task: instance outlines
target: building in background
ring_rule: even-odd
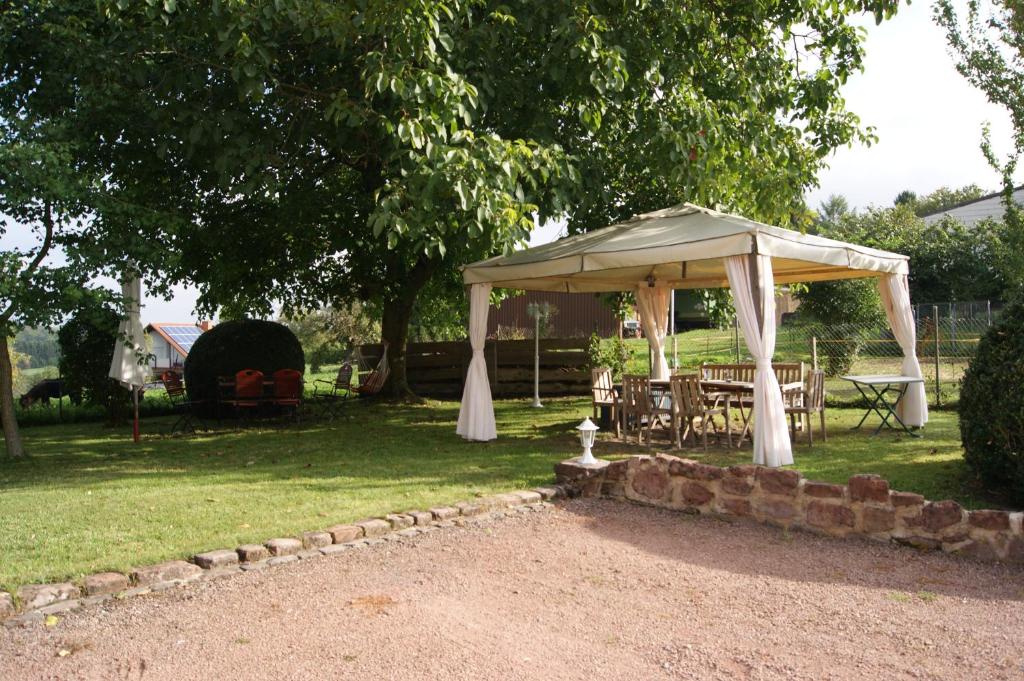
[[[492,305],[488,317],[488,337],[498,336],[500,326],[502,336],[518,335],[532,338],[535,326],[534,319],[527,313],[527,306],[531,303],[549,303],[554,309],[546,332],[542,332],[542,337],[561,338],[589,337],[593,332],[605,338],[619,334],[619,322],[611,308],[600,299],[599,294],[589,293],[542,292],[530,291],[522,295],[504,299],[498,306]]]
[[[947,216],[952,217],[970,227],[983,220],[990,219],[1001,221],[1005,214],[1005,206],[1002,192],[997,192],[970,201],[966,201],[946,209],[927,214],[922,217],[926,224],[933,224]],[[1017,204],[1024,205],[1024,185],[1014,188],[1013,199]]]
[[[152,323],[144,327],[150,341],[150,367],[154,374],[158,374],[169,369],[181,372],[186,358],[196,339],[211,327],[211,322],[205,321],[198,324],[192,323]]]
[[[528,291],[521,295],[505,299],[498,305],[491,305],[488,317],[488,337],[533,338],[534,320],[527,312],[528,304],[549,302],[554,311],[546,331],[542,331],[542,337],[559,338],[589,337],[593,332],[603,337],[619,336],[620,323],[609,306],[601,300],[600,294]],[[693,329],[708,328],[709,321],[700,292],[690,289],[674,290],[675,331],[679,333]],[[787,286],[780,288],[776,296],[776,320],[779,325],[797,310],[799,303]],[[624,337],[642,336],[642,330],[635,312],[624,321]]]

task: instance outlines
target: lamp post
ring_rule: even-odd
[[[599,463],[592,453],[592,447],[595,441],[596,433],[600,428],[591,421],[588,416],[577,428],[580,434],[580,441],[583,448],[582,454],[577,461],[581,465],[590,465]]]
[[[543,406],[540,401],[539,392],[539,358],[540,322],[542,317],[547,317],[550,311],[550,304],[547,302],[531,303],[527,306],[527,313],[535,319],[535,335],[534,398],[532,408],[540,408]]]

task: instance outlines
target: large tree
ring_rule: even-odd
[[[70,245],[79,230],[91,204],[91,188],[74,166],[74,155],[67,146],[50,142],[54,136],[45,122],[0,118],[0,235],[10,247],[0,251],[0,415],[7,456],[20,459],[25,453],[15,414],[13,388],[14,378],[9,341],[22,327],[52,325],[91,293],[86,284],[98,270],[88,251]]]
[[[954,56],[956,68],[971,84],[983,92],[989,101],[1007,110],[1013,129],[1011,149],[999,151],[992,146],[987,124],[982,133],[982,150],[992,168],[1001,174],[1005,204],[1006,241],[1004,269],[1007,273],[1008,292],[1018,296],[1024,293],[1024,215],[1013,199],[1015,174],[1024,148],[1024,21],[1024,4],[1017,0],[990,0],[986,2],[972,1],[959,10],[950,0],[937,0],[934,7],[934,19],[945,31]]]
[[[724,205],[762,219],[785,222],[805,220],[801,197],[835,147],[870,137],[839,96],[845,78],[862,67],[862,35],[847,20],[849,14],[872,11],[879,20],[895,11],[896,0],[811,0],[799,4],[764,0],[717,3],[516,2],[408,0],[149,3],[34,0],[0,14],[0,43],[5,45],[0,86],[16,93],[16,111],[42,109],[74,120],[73,135],[92,143],[84,157],[127,206],[144,206],[163,218],[140,224],[113,210],[100,215],[89,238],[98,243],[134,235],[129,254],[161,272],[161,286],[185,281],[200,286],[203,304],[268,313],[274,299],[293,309],[363,299],[382,310],[382,335],[392,346],[392,393],[405,394],[404,346],[420,292],[458,290],[453,273],[458,264],[513,248],[524,241],[535,221],[566,215],[575,232],[679,200]]]

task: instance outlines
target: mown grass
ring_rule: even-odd
[[[41,426],[23,431],[31,458],[21,462],[0,461],[0,589],[24,583],[76,578],[101,570],[120,570],[208,550],[316,529],[373,515],[449,503],[479,495],[528,487],[552,481],[552,464],[579,452],[575,426],[591,411],[588,399],[547,399],[543,410],[530,409],[527,399],[495,402],[500,439],[490,443],[467,443],[454,434],[458,403],[432,401],[422,405],[370,404],[353,399],[344,417],[334,421],[177,437],[160,435],[170,425],[167,417],[144,420],[142,444],[132,445],[127,428],[109,429],[98,423]],[[828,444],[797,445],[795,466],[813,478],[843,483],[854,472],[874,472],[889,478],[897,489],[920,492],[933,499],[955,498],[972,507],[994,504],[972,484],[962,460],[954,414],[936,413],[921,439],[848,431],[862,413],[854,410],[830,410]],[[750,460],[750,446],[739,452],[687,450],[684,454],[722,465]],[[598,445],[598,455],[613,458],[647,450],[605,440]]]

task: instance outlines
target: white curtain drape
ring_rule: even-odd
[[[894,274],[885,274],[879,280],[879,290],[883,306],[891,329],[904,354],[901,370],[903,375],[922,379],[922,371],[916,353],[916,326],[911,306],[907,276]],[[897,406],[897,413],[907,426],[923,427],[928,422],[928,409],[924,382],[909,385],[904,395]]]
[[[641,285],[635,291],[637,304],[639,309],[643,330],[652,352],[651,378],[663,380],[670,378],[670,370],[665,355],[664,342],[667,331],[671,289],[666,287]]]
[[[770,256],[756,255],[757,273],[752,272],[752,257],[745,255],[725,257],[726,270],[740,326],[748,349],[755,361],[754,392],[754,442],[753,463],[774,467],[793,464],[792,450],[780,387],[771,363],[776,341],[774,276]],[[754,300],[751,283],[757,277],[759,301]],[[756,305],[761,307],[763,322],[759,328]]]
[[[490,293],[492,288],[491,284],[473,284],[470,290],[470,305],[469,334],[472,351],[472,357],[467,373],[457,426],[457,434],[468,440],[485,441],[496,439],[496,426],[484,352],[486,337]]]

